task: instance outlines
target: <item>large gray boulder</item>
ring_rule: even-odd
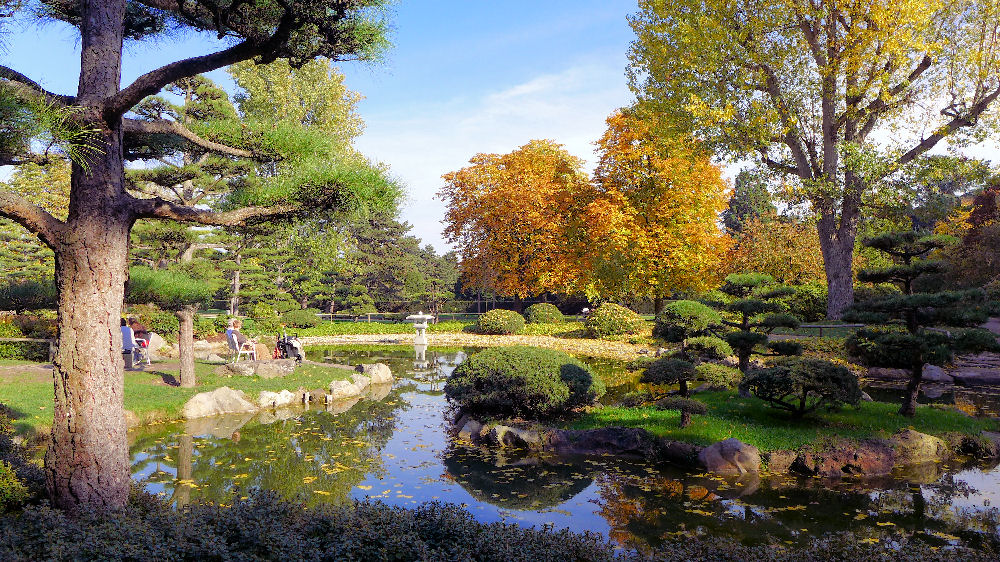
[[[296,367],[296,362],[291,359],[276,359],[274,360],[242,361],[234,363],[228,363],[219,367],[216,371],[219,375],[240,376],[257,376],[266,379],[280,378],[292,373]]]
[[[723,475],[740,475],[750,472],[759,472],[761,460],[759,452],[756,447],[746,444],[734,438],[729,438],[705,448],[699,453],[698,458],[707,471]]]
[[[293,393],[287,390],[283,390],[279,392],[262,391],[259,396],[258,403],[261,407],[268,408],[278,408],[298,403],[297,396]]]
[[[151,355],[151,357],[156,358],[166,354],[169,350],[169,346],[163,338],[158,334],[154,332],[150,332],[148,336],[148,349]],[[164,349],[164,353],[160,352]]]
[[[328,401],[334,401],[353,398],[361,396],[361,390],[352,382],[344,380],[335,380],[330,383],[329,390]]]
[[[369,364],[359,365],[355,368],[357,372],[369,378],[371,384],[382,384],[394,382],[394,378],[389,367],[382,363]]]
[[[189,419],[233,413],[257,412],[258,407],[247,399],[246,395],[241,391],[234,390],[228,387],[222,387],[210,392],[199,393],[191,398],[183,407],[183,417]]]
[[[945,384],[952,384],[954,381],[953,377],[946,373],[944,369],[935,365],[925,364],[922,370],[922,381],[927,382]]]

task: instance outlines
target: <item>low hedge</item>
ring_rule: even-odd
[[[520,417],[528,419],[540,419],[555,416],[576,407],[592,403],[606,392],[604,383],[586,364],[564,352],[531,347],[515,346],[488,349],[473,355],[457,367],[445,386],[445,395],[469,413],[491,417]]]
[[[235,501],[231,507],[198,504],[176,512],[150,495],[136,493],[126,510],[106,515],[84,513],[74,518],[47,507],[32,507],[17,515],[0,516],[0,559],[14,561],[55,560],[303,560],[394,560],[405,561],[472,560],[487,562],[552,561],[608,562],[741,560],[749,562],[815,560],[858,560],[942,562],[956,560],[980,561],[995,560],[995,553],[975,551],[961,546],[941,548],[918,539],[899,535],[882,542],[861,540],[863,536],[845,533],[818,539],[803,547],[767,544],[747,545],[726,537],[684,535],[664,538],[658,546],[641,552],[617,549],[596,533],[578,533],[546,527],[528,528],[505,522],[481,523],[460,506],[430,502],[411,510],[371,501],[309,509],[266,493]]]
[[[524,329],[525,323],[525,318],[515,311],[500,309],[495,309],[487,312],[480,316],[477,324],[476,331],[482,334],[495,335],[511,335],[520,333]]]
[[[584,324],[591,337],[602,338],[640,333],[645,324],[640,316],[626,307],[612,303],[604,303],[591,313]]]
[[[525,318],[529,324],[549,324],[560,323],[564,321],[564,316],[560,310],[554,305],[549,303],[537,303],[528,307],[525,312]]]

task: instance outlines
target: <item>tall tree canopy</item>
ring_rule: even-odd
[[[370,59],[387,46],[384,0],[273,1],[45,0],[41,9],[25,6],[25,13],[70,25],[80,33],[81,65],[76,95],[49,92],[15,68],[0,67],[0,86],[3,114],[62,115],[64,119],[34,119],[1,144],[5,164],[56,158],[52,143],[39,143],[32,136],[62,140],[63,153],[74,157],[67,217],[63,220],[15,193],[0,190],[0,213],[32,231],[55,252],[59,295],[58,352],[54,362],[55,400],[52,440],[45,462],[53,504],[71,510],[120,508],[127,501],[130,479],[123,405],[123,364],[117,326],[125,289],[130,229],[137,219],[150,218],[226,226],[322,208],[362,207],[394,193],[383,172],[358,161],[319,162],[291,159],[272,166],[281,150],[304,139],[284,126],[263,130],[230,122],[196,131],[168,115],[151,117],[136,106],[169,85],[242,61],[268,63],[284,58],[295,68],[321,55],[332,60]],[[262,164],[249,181],[231,183],[222,208],[210,209],[163,197],[128,193],[124,159],[137,146],[149,143],[149,136],[164,136],[233,158],[253,158]],[[123,87],[121,83],[122,53],[124,41],[161,40],[179,30],[209,31],[220,39],[220,50],[154,68]]]
[[[589,179],[582,169],[582,162],[557,144],[547,140],[534,140],[508,154],[478,154],[470,160],[470,166],[444,175],[445,185],[437,196],[447,204],[445,238],[457,246],[462,256],[462,272],[470,286],[492,290],[503,296],[527,297],[550,291],[563,291],[576,280],[567,235],[571,227],[572,208],[579,201],[578,194],[589,190]]]
[[[630,50],[630,83],[642,103],[652,108],[675,127],[692,132],[717,151],[735,158],[754,157],[777,173],[793,177],[816,214],[829,291],[828,314],[836,319],[853,300],[851,263],[863,201],[869,193],[943,139],[976,140],[996,131],[996,100],[1000,93],[1000,4],[995,0],[908,0],[896,2],[845,2],[841,0],[640,0],[638,13],[629,20],[637,36]]]
[[[658,312],[663,299],[679,292],[697,292],[709,289],[721,281],[717,273],[728,242],[716,225],[729,191],[719,168],[711,163],[708,155],[694,140],[657,133],[654,122],[632,110],[621,110],[608,117],[606,132],[597,143],[598,162],[591,191],[582,197],[585,207],[583,224],[587,242],[578,259],[584,269],[588,292],[605,297],[639,296],[653,298]]]

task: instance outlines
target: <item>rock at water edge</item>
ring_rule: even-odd
[[[350,398],[359,397],[361,393],[360,389],[352,382],[343,380],[337,380],[331,382],[329,386],[329,395],[328,400],[335,401]]]
[[[936,437],[909,429],[903,429],[889,438],[888,442],[894,449],[896,456],[896,465],[901,466],[915,465],[946,460],[949,456],[949,450],[944,441]]]
[[[241,391],[237,391],[227,387],[222,387],[210,392],[200,393],[194,396],[184,405],[183,412],[184,418],[190,419],[229,413],[257,412],[258,407],[246,399],[245,394]]]
[[[718,442],[702,450],[698,456],[699,461],[708,471],[723,475],[740,475],[750,472],[759,472],[761,459],[757,448],[743,443],[736,438],[731,438]]]
[[[358,365],[355,370],[369,378],[371,384],[382,384],[394,382],[394,378],[389,367],[382,363]]]

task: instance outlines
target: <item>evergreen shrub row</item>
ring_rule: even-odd
[[[518,313],[514,311],[502,309],[493,309],[481,315],[479,318],[476,331],[482,334],[493,335],[511,335],[520,333],[524,329],[525,323],[525,318]]]

